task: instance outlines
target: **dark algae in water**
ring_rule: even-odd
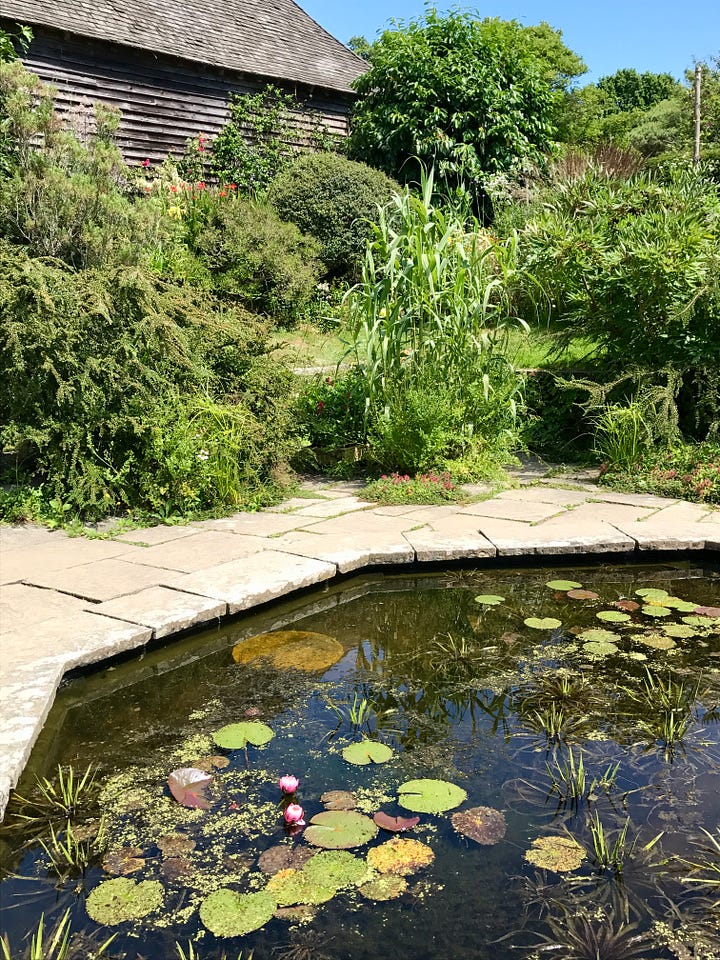
[[[42,914],[45,955],[61,960],[99,956],[137,960],[249,958],[257,960],[448,960],[542,960],[720,960],[720,568],[706,564],[491,570],[364,578],[74,680],[62,689],[2,827],[1,927],[11,960],[27,957]]]

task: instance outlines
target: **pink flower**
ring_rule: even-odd
[[[284,810],[284,817],[285,823],[289,826],[303,826],[305,825],[303,808],[297,804],[291,804]]]
[[[205,182],[201,181],[197,183],[197,188],[200,192],[201,191],[205,190],[206,186]]]
[[[297,790],[299,786],[299,780],[295,776],[289,775],[285,775],[279,779],[279,787],[282,792],[286,794],[294,794]]]
[[[142,161],[142,168],[146,168],[150,167],[151,163],[150,159],[146,158],[146,159]]]

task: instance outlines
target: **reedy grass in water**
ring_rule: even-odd
[[[97,798],[94,767],[90,764],[81,777],[71,765],[64,767],[58,764],[58,774],[55,781],[44,777],[36,778],[39,796],[26,798],[18,794],[14,795],[13,806],[20,806],[14,814],[14,819],[28,823],[56,820],[71,820],[83,815],[84,809],[92,806]]]
[[[0,938],[0,960],[74,960],[90,960],[104,955],[116,936],[115,933],[96,948],[89,950],[84,946],[74,945],[70,930],[71,922],[71,910],[67,909],[59,921],[54,930],[48,933],[45,927],[45,915],[41,914],[35,930],[31,937],[29,947],[21,953],[12,950],[7,936]]]
[[[105,848],[106,838],[104,821],[101,817],[97,832],[90,836],[78,836],[72,822],[68,819],[64,830],[56,832],[54,825],[50,824],[50,840],[39,839],[40,844],[50,860],[52,870],[62,879],[69,875],[76,874],[84,875],[86,870]]]
[[[577,809],[583,802],[592,798],[598,788],[610,792],[615,784],[620,763],[610,764],[599,778],[590,778],[586,771],[582,749],[578,747],[578,758],[576,762],[574,751],[569,747],[567,760],[557,756],[553,758],[552,766],[546,762],[546,768],[551,781],[550,795],[557,795],[559,806]]]

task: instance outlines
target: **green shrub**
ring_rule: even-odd
[[[267,198],[283,220],[292,222],[304,233],[314,236],[321,243],[321,257],[332,275],[339,276],[358,273],[367,242],[372,236],[371,223],[377,219],[377,208],[387,203],[400,186],[384,174],[365,165],[331,153],[301,155],[274,180]]]
[[[678,442],[659,451],[649,451],[629,469],[622,466],[609,466],[601,478],[602,483],[622,491],[648,493],[666,497],[710,503],[720,503],[720,445],[714,441],[696,444]]]
[[[630,365],[651,369],[669,365],[681,370],[720,365],[720,254],[720,202],[717,185],[692,172],[671,169],[661,176],[639,175],[620,181],[593,172],[558,187],[547,200],[546,209],[521,232],[520,247],[525,267],[534,280],[532,296],[539,286],[545,291],[550,315],[569,335],[589,336],[600,344],[609,363],[621,368]]]
[[[166,512],[256,502],[298,447],[291,410],[290,377],[265,358],[265,327],[238,308],[225,308],[210,296],[172,286],[144,272],[125,268],[74,273],[56,262],[27,258],[22,251],[0,241],[0,406],[4,413],[0,441],[6,450],[14,450],[23,469],[42,485],[45,499],[55,499],[73,514],[95,517],[131,507]]]
[[[199,257],[209,274],[213,287],[218,294],[283,321],[291,321],[298,318],[311,300],[323,271],[317,241],[302,234],[295,225],[281,221],[273,209],[265,205],[236,198],[212,204],[208,211],[204,224],[197,234],[196,246]]]
[[[365,398],[364,379],[359,369],[355,368],[346,373],[340,372],[334,377],[315,377],[302,384],[298,400],[298,418],[312,447],[325,450],[335,450],[343,447],[364,443],[366,438],[365,425]]]

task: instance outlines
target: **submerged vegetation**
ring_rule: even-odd
[[[112,947],[130,958],[148,951],[206,958],[253,954],[258,958],[306,950],[305,930],[323,943],[323,956],[372,957],[405,910],[412,910],[415,927],[399,954],[412,959],[437,935],[458,954],[473,929],[459,914],[482,907],[493,919],[486,932],[498,956],[535,955],[683,960],[668,944],[707,941],[718,899],[720,841],[709,802],[717,786],[720,616],[716,607],[717,571],[704,581],[679,568],[654,571],[650,583],[622,568],[530,579],[525,573],[504,574],[495,582],[479,572],[427,580],[440,589],[417,594],[393,590],[371,600],[342,603],[283,629],[232,637],[222,652],[143,683],[129,698],[124,687],[77,717],[67,751],[93,764],[81,775],[61,763],[58,779],[44,778],[12,800],[3,837],[14,872],[3,879],[3,901],[30,883],[45,915],[60,922],[69,897],[79,898],[78,923],[98,944],[114,930]],[[3,921],[13,944],[28,932],[21,913],[4,910]],[[610,631],[595,627],[600,612],[623,612]],[[283,636],[303,664],[276,660]],[[92,745],[112,727],[116,739],[99,758]],[[139,725],[131,705],[147,696],[147,720]],[[479,880],[477,891],[465,885],[467,869]],[[340,650],[329,660],[328,640]]]

